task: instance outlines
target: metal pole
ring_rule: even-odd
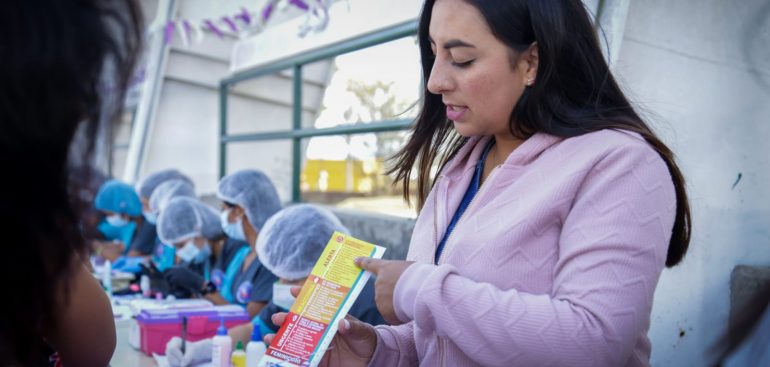
[[[302,64],[296,64],[293,69],[293,130],[298,130],[302,129],[302,89],[303,85],[302,68]],[[292,178],[292,202],[296,203],[301,201],[300,182],[300,175],[302,159],[301,156],[301,137],[294,137],[292,140],[292,155],[293,159]]]
[[[226,145],[227,143],[225,139],[227,135],[227,109],[228,107],[227,102],[229,85],[225,83],[221,83],[219,89],[220,126],[219,139],[219,169],[218,171],[220,180],[226,175],[227,164]]]

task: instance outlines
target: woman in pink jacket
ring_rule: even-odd
[[[479,366],[649,366],[651,344],[647,336],[654,291],[662,268],[678,264],[687,250],[690,234],[690,216],[683,178],[672,154],[635,112],[609,71],[589,16],[580,0],[426,0],[421,17],[419,37],[426,88],[421,112],[408,143],[396,158],[394,170],[409,197],[411,171],[418,171],[417,192],[420,213],[414,229],[407,261],[357,259],[359,266],[376,274],[377,307],[392,326],[373,327],[351,319],[343,321],[325,362],[337,366]],[[431,177],[432,167],[440,167],[438,177]],[[273,317],[280,324],[284,315]]]

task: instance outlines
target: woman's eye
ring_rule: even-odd
[[[452,65],[457,67],[464,68],[469,66],[476,60],[471,59],[471,60],[463,62],[457,62],[453,61],[452,64]]]

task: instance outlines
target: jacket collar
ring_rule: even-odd
[[[492,138],[491,136],[475,136],[470,138],[447,165],[444,170],[444,175],[453,181],[462,177],[466,171],[474,169],[476,164],[482,153],[483,149]],[[538,132],[527,139],[518,147],[512,152],[502,164],[503,168],[509,167],[524,166],[532,162],[543,152],[555,144],[563,140],[563,138],[544,133]]]

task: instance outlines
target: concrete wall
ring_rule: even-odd
[[[763,0],[732,2],[721,0],[635,0],[630,6],[616,71],[629,95],[644,111],[664,140],[676,153],[687,180],[693,217],[693,237],[688,255],[681,266],[664,271],[656,294],[650,336],[653,344],[652,361],[653,366],[700,366],[709,364],[709,354],[718,338],[727,331],[730,299],[730,273],[737,264],[770,265],[770,149],[770,62],[770,2]]]
[[[229,33],[221,38],[207,32],[201,42],[191,42],[187,47],[175,36],[168,48],[166,62],[161,68],[162,76],[157,102],[157,108],[150,121],[139,173],[140,178],[155,171],[168,168],[176,168],[189,175],[196,184],[196,190],[200,195],[215,192],[218,179],[219,104],[218,93],[219,80],[230,75],[230,60],[232,48],[238,37]],[[228,134],[238,134],[291,129],[292,73],[288,70],[237,85],[231,90],[228,109],[229,119]],[[291,154],[289,141],[233,144],[228,147],[227,173],[246,168],[256,168],[265,171],[275,183],[283,201],[290,200]],[[303,69],[303,122],[311,126],[319,110],[332,62],[326,60],[309,65]],[[224,4],[214,4],[206,0],[178,1],[174,19],[198,19],[226,13],[237,13],[242,5],[254,10],[256,6],[253,2],[232,0]],[[298,12],[278,12],[270,24],[275,24],[292,19]],[[297,37],[294,33],[285,37]]]

